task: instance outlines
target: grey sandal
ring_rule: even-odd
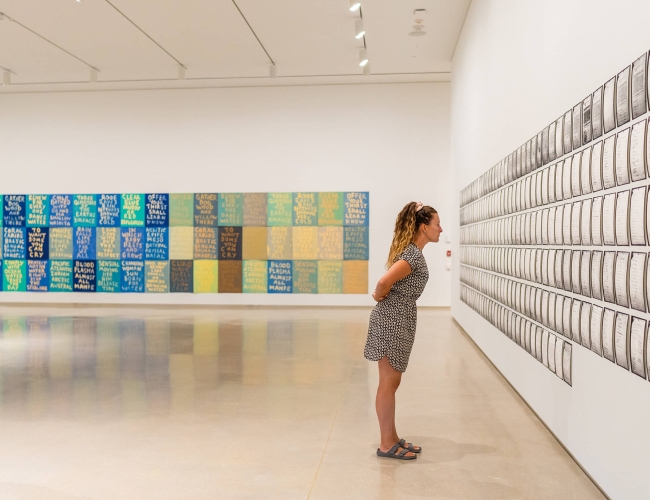
[[[416,446],[411,443],[407,443],[404,439],[400,439],[400,440],[397,444],[401,447],[411,452],[416,453],[420,453],[422,450],[422,448],[418,446],[416,450]]]
[[[401,460],[412,460],[417,458],[417,455],[409,456],[405,456],[410,450],[404,449],[397,454],[398,447],[399,449],[401,444],[397,443],[387,452],[382,452],[378,447],[377,451],[377,455],[380,457],[391,458]]]

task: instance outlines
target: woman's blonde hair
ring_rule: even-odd
[[[396,220],[393,238],[386,266],[387,269],[391,267],[398,257],[414,239],[418,230],[422,224],[428,225],[434,217],[432,216],[438,212],[430,206],[423,206],[418,210],[419,203],[413,202],[409,202],[401,211],[398,215]]]

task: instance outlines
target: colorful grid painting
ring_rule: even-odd
[[[368,290],[369,226],[369,192],[300,192],[296,193],[206,193],[7,195],[0,196],[0,291],[134,293],[253,293],[366,294]]]

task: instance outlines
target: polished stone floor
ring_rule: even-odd
[[[421,310],[414,352],[398,393],[398,432],[425,449],[415,462],[403,462],[375,457],[379,432],[373,409],[378,367],[362,358],[369,309],[245,309],[45,308],[3,307],[0,340],[0,500],[91,500],[314,499],[398,499],[419,498],[485,500],[558,499],[603,499],[602,495],[521,400],[452,321],[448,310]]]

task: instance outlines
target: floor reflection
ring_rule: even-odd
[[[229,399],[246,388],[258,386],[268,388],[285,385],[309,386],[344,380],[350,360],[362,360],[358,335],[346,337],[345,333],[359,332],[366,328],[365,324],[345,322],[337,323],[322,317],[287,320],[267,318],[262,314],[238,314],[234,316],[199,313],[193,316],[153,315],[142,317],[120,317],[107,314],[75,316],[3,314],[0,321],[0,419],[15,416],[33,418],[71,416],[101,416],[162,414],[207,407],[218,410],[219,392],[230,386]]]
[[[0,316],[0,500],[44,500],[239,499],[426,498],[478,500],[524,498],[566,498],[569,491],[573,500],[603,499],[601,494],[502,378],[453,323],[447,310],[420,310],[415,347],[397,397],[397,418],[400,435],[423,446],[423,453],[411,464],[377,458],[378,432],[374,401],[378,378],[377,366],[362,358],[370,309],[340,308],[239,308],[33,307],[4,306]]]

